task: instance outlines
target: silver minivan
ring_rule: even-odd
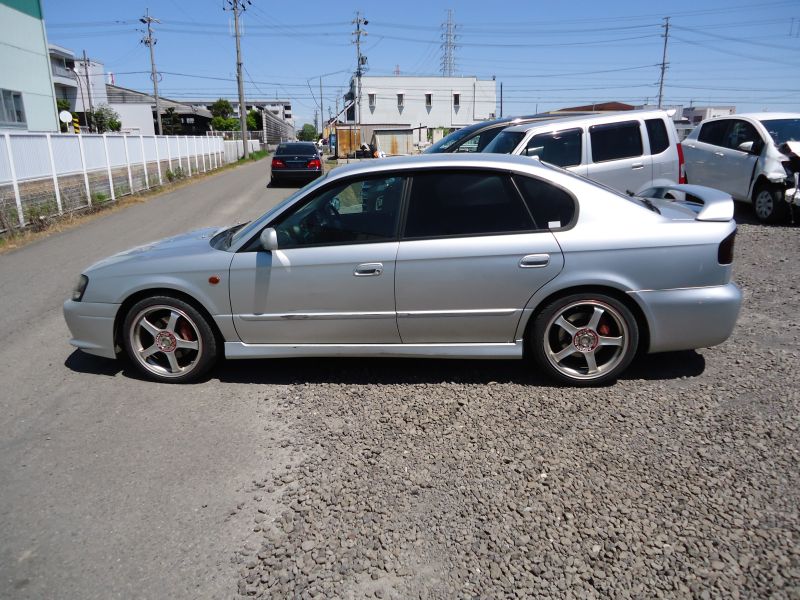
[[[544,162],[565,168],[622,192],[633,194],[654,186],[683,183],[683,157],[676,130],[670,114],[662,110],[640,110],[559,118],[542,122],[507,127],[482,152],[512,154],[534,157]]]

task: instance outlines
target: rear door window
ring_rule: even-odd
[[[515,175],[514,179],[534,220],[537,229],[555,229],[565,227],[572,222],[575,212],[575,202],[571,195],[562,189],[542,180],[531,177]]]
[[[723,141],[730,122],[730,120],[721,120],[702,124],[698,139],[699,141],[717,146],[723,146]]]
[[[538,157],[542,161],[562,167],[578,166],[582,161],[582,129],[578,128],[562,131],[539,134],[532,137],[523,152],[524,155]]]
[[[645,122],[650,144],[650,151],[653,155],[662,153],[669,148],[670,142],[665,124],[662,119],[647,119]]]
[[[421,173],[413,176],[404,235],[405,238],[419,238],[509,233],[532,230],[534,226],[530,216],[507,174],[488,171],[479,172],[471,171],[443,170]]]
[[[643,147],[639,121],[626,122],[595,125],[590,128],[592,159],[594,163],[643,156]]]

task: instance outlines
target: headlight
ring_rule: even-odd
[[[82,274],[72,292],[72,300],[77,302],[81,301],[89,281],[87,276]]]

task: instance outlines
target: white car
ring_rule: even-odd
[[[791,205],[800,203],[798,191],[798,173],[800,169],[800,113],[749,113],[709,119],[696,128],[682,143],[686,162],[685,166],[687,180],[691,183],[715,188],[727,192],[736,200],[752,203],[757,217],[763,222],[774,223],[785,219]]]
[[[634,194],[653,187],[682,183],[682,154],[676,130],[669,112],[661,110],[638,110],[558,118],[507,127],[488,144],[483,152],[529,156],[567,169],[624,193]]]

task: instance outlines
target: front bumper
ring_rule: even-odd
[[[64,317],[72,336],[70,344],[88,353],[108,358],[116,358],[114,338],[114,322],[120,304],[77,302],[68,299],[63,306]]]
[[[650,341],[649,352],[659,352],[685,350],[714,346],[723,342],[729,338],[736,324],[742,301],[742,291],[733,282],[722,286],[629,292],[643,309],[649,325]]]

